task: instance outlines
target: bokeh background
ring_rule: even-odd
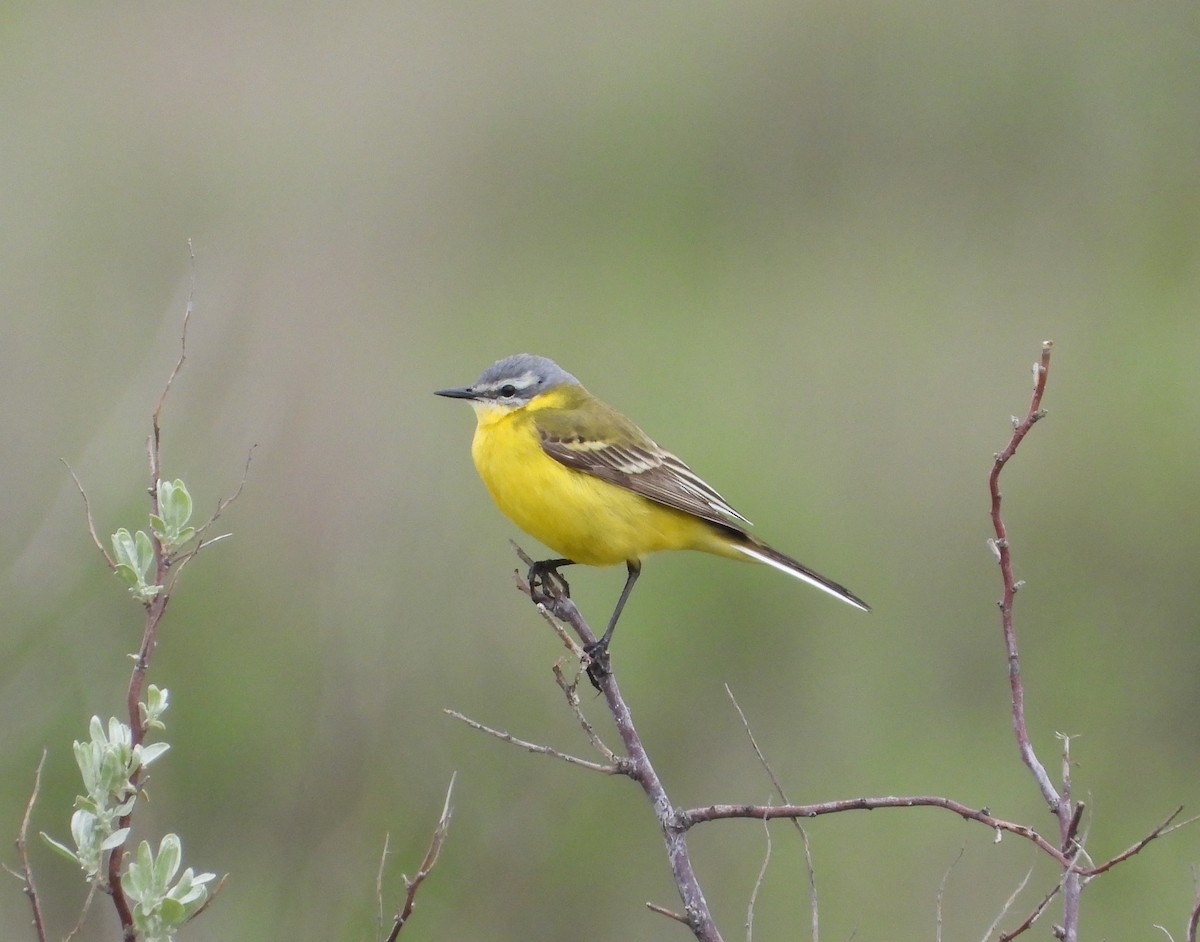
[[[164,412],[166,474],[186,479],[202,512],[236,489],[249,448],[258,444],[244,492],[219,523],[234,536],[187,568],[163,630],[149,680],[172,690],[168,754],[155,768],[137,837],[179,831],[189,865],[231,875],[218,903],[185,933],[188,940],[374,939],[378,858],[390,833],[384,902],[398,902],[457,771],[452,833],[403,939],[670,939],[685,935],[642,904],[678,904],[652,817],[635,786],[514,750],[444,716],[447,707],[533,740],[588,754],[550,674],[561,648],[512,585],[514,528],[493,509],[469,462],[470,411],[429,391],[469,382],[496,357],[526,349],[552,356],[703,473],[777,545],[852,587],[876,607],[868,617],[766,569],[686,554],[650,560],[616,638],[616,669],[660,773],[678,804],[769,800],[772,792],[723,689],[729,684],[794,801],[912,792],[944,794],[1054,832],[1012,740],[985,487],[991,460],[1027,403],[1041,340],[1055,340],[1048,410],[1005,478],[1030,720],[1042,760],[1058,768],[1058,732],[1072,734],[1077,793],[1089,802],[1088,849],[1099,860],[1132,843],[1180,803],[1197,811],[1200,500],[1200,13],[1194,3],[868,3],[8,4],[0,18],[0,433],[1,437],[0,834],[15,834],[41,748],[50,750],[33,827],[64,838],[77,780],[70,748],[91,715],[120,712],[141,615],[91,546],[65,458],[86,485],[101,534],[144,525],[148,418],[176,355],[191,272],[196,284],[187,360]],[[1004,926],[1031,910],[1055,878],[1031,847],[931,810],[842,815],[811,822],[823,939],[932,939],[940,896],[945,937],[980,939],[1026,872],[1035,871]],[[1200,855],[1200,831],[1182,830],[1088,887],[1082,924],[1087,938],[1182,938]],[[694,831],[694,861],[727,938],[738,938],[767,842],[761,826],[739,821]],[[755,938],[808,938],[806,878],[798,835],[780,825],[755,915]],[[32,853],[56,939],[71,925],[84,892],[77,874],[35,840]],[[607,616],[623,572],[575,572],[576,599],[596,622]],[[14,879],[0,895],[0,937],[30,939],[26,903]],[[100,900],[79,940],[117,938],[111,906]]]

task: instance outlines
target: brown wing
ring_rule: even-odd
[[[749,522],[679,458],[660,447],[628,419],[589,395],[585,401],[574,403],[572,408],[538,410],[535,421],[543,450],[551,457],[568,467],[587,473],[660,503],[723,526],[739,529]]]

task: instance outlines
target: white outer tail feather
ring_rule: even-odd
[[[829,594],[838,599],[864,611],[870,611],[869,607],[840,587],[830,583],[818,575],[807,570],[790,566],[766,553],[753,545],[737,543],[732,547],[747,556],[801,580]]]

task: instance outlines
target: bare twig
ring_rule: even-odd
[[[41,775],[48,752],[44,748],[36,768],[33,787],[24,812],[15,842],[22,871],[17,876],[24,882],[23,890],[29,901],[32,912],[32,920],[38,942],[47,942],[46,929],[39,896],[35,885],[27,848],[27,833],[30,820],[40,789]]]
[[[457,711],[444,708],[443,713],[461,721],[472,728],[492,736],[502,741],[519,747],[535,754],[547,756],[572,764],[607,774],[619,774],[623,770],[618,766],[599,763],[559,751],[550,747],[522,740],[508,733],[485,725]]]
[[[392,929],[386,938],[386,942],[394,942],[414,910],[416,894],[420,886],[429,875],[436,864],[445,841],[452,813],[450,803],[456,775],[452,775],[447,791],[443,809],[433,832],[429,846],[417,872],[411,879],[405,876],[406,894],[404,902],[394,918]]]
[[[160,417],[170,390],[186,359],[186,341],[188,328],[193,309],[193,302],[195,287],[195,254],[190,238],[188,244],[190,267],[189,285],[180,335],[180,350],[179,355],[161,393],[157,404],[152,414],[152,435],[148,445],[151,475],[151,493],[156,492],[160,468]]]
[[[1025,713],[1023,683],[1021,678],[1018,648],[1012,614],[1014,599],[1018,586],[1014,577],[1008,534],[1001,512],[1000,474],[1034,424],[1046,415],[1041,403],[1045,390],[1052,347],[1052,341],[1045,341],[1042,346],[1041,361],[1035,368],[1035,384],[1030,406],[1023,420],[1014,420],[1014,432],[1008,444],[996,457],[989,478],[991,501],[991,514],[995,536],[993,544],[998,556],[1003,582],[1003,597],[1000,603],[1003,635],[1008,656],[1013,726],[1022,759],[1032,772],[1046,802],[1057,813],[1061,800],[1044,767],[1035,754],[1029,736]]]
[[[943,875],[936,895],[935,914],[935,942],[942,942],[943,920],[943,902],[946,888],[950,875],[965,854],[965,845],[959,851],[955,858],[946,869]]]
[[[246,483],[254,451],[257,445],[252,445],[247,455],[242,476],[235,491],[230,495],[220,499],[214,512],[203,524],[196,529],[194,536],[196,543],[190,550],[177,556],[165,559],[165,565],[172,573],[163,593],[170,596],[183,570],[200,552],[218,542],[228,538],[231,534],[226,533],[204,540],[203,535],[230,505],[240,497]]]
[[[378,867],[376,877],[377,926],[377,931],[382,935],[384,920],[383,885],[383,880],[389,852],[390,834],[385,834],[385,840]]]
[[[593,747],[611,764],[620,770],[623,760],[603,742],[582,710],[578,693],[577,684],[583,669],[578,667],[574,681],[568,682],[558,662],[552,668],[557,684],[562,691],[584,734]]]
[[[1068,866],[1062,877],[1050,892],[1046,894],[1038,905],[1015,929],[997,936],[997,942],[1009,942],[1029,929],[1037,919],[1041,917],[1051,901],[1063,891],[1067,883],[1073,876]],[[1053,933],[1056,939],[1062,939],[1066,933],[1066,926],[1058,926]]]
[[[818,899],[809,836],[797,818],[791,818],[791,822],[800,835],[803,843],[809,891],[811,934],[811,942],[819,942],[819,920]],[[756,755],[771,781],[774,788],[781,801],[788,805],[790,800],[784,790],[782,784],[759,745],[746,716],[728,684],[725,684],[725,690],[739,717]]]
[[[645,905],[651,911],[664,916],[682,924],[691,927],[687,917],[660,905],[648,901]]]
[[[756,755],[768,776],[777,794],[784,803],[789,803],[789,800],[776,773],[767,760],[755,737],[745,714],[728,684],[724,685],[727,694],[737,713],[753,749]]]
[[[96,530],[88,496],[86,492],[74,471],[65,459],[60,459],[67,469],[79,492],[84,502],[85,511],[89,534],[97,548],[103,555],[109,568],[115,571],[116,563],[99,538]]]
[[[752,890],[747,910],[747,915],[745,924],[746,932],[746,942],[752,942],[754,915],[757,899],[765,879],[770,862],[772,850],[772,843],[768,821],[764,819],[763,826],[765,845],[764,857]]]
[[[216,522],[227,508],[238,500],[246,484],[251,464],[257,444],[253,444],[247,453],[242,475],[237,487],[233,493],[219,500],[216,508],[211,516],[201,525],[196,530],[196,537],[201,538],[206,531]],[[193,557],[203,546],[207,546],[225,537],[221,536],[207,540],[199,539],[197,545],[188,555]]]
[[[815,869],[809,836],[806,829],[793,819],[802,839],[804,851],[805,865],[809,889],[811,942],[819,942],[819,900],[816,884]]]
[[[807,818],[856,810],[877,810],[887,808],[931,807],[951,811],[964,819],[976,821],[992,829],[1012,833],[1031,842],[1061,865],[1069,866],[1072,861],[1053,844],[1031,827],[997,818],[984,809],[976,809],[955,800],[940,796],[880,796],[837,800],[809,805],[780,805],[776,806],[720,804],[678,811],[677,817],[681,826],[687,828],[706,821],[725,820],[740,818],[754,819],[769,818]]]
[[[1089,878],[1099,875],[1140,852],[1144,847],[1157,838],[1198,820],[1194,817],[1171,827],[1172,823],[1183,810],[1183,806],[1179,806],[1163,821],[1145,836],[1123,851],[1099,865],[1079,872],[1082,877]]]
[[[79,916],[76,922],[69,932],[64,936],[62,942],[70,942],[81,930],[96,893],[99,888],[97,882],[92,881],[89,886],[89,890],[83,905]]]
[[[1071,854],[1073,845],[1072,824],[1074,813],[1070,793],[1071,785],[1069,767],[1064,769],[1061,795],[1035,752],[1028,732],[1018,646],[1013,619],[1013,606],[1015,595],[1021,584],[1014,577],[1008,532],[1001,513],[1002,498],[999,481],[1002,471],[1034,424],[1046,415],[1040,404],[1045,391],[1052,347],[1052,341],[1043,341],[1040,361],[1033,366],[1034,387],[1029,407],[1023,419],[1013,418],[1013,433],[1007,446],[996,455],[989,479],[992,522],[995,536],[991,543],[997,555],[1002,577],[1003,593],[1000,603],[1001,624],[1008,662],[1013,727],[1021,759],[1029,769],[1045,801],[1057,818],[1059,825],[1059,843],[1064,854]],[[1064,872],[1063,893],[1063,942],[1076,942],[1079,907],[1082,884],[1077,872],[1069,868]]]
[[[1000,922],[1007,914],[1015,903],[1017,898],[1024,889],[1033,874],[1033,869],[1032,865],[1017,886],[1006,900],[1000,911],[981,939],[981,942],[987,942],[996,930]]]

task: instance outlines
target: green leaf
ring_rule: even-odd
[[[181,925],[186,921],[188,914],[183,904],[170,897],[163,897],[160,902],[158,908],[159,914],[165,925],[173,928]]]
[[[146,766],[169,750],[170,746],[165,742],[157,742],[139,747],[140,766]]]
[[[66,846],[50,837],[45,831],[40,832],[43,840],[54,850],[61,855],[77,864],[81,863],[78,854]]]
[[[177,479],[173,482],[159,482],[159,491],[160,511],[176,532],[180,531],[186,525],[192,514],[193,507],[191,496],[181,479]]]
[[[128,530],[121,527],[112,537],[112,543],[116,562],[134,569],[137,555],[134,539]]]
[[[191,540],[195,534],[195,529],[187,525],[193,510],[192,499],[181,479],[173,481],[159,481],[157,486],[158,506],[159,513],[150,515],[151,525],[161,540],[165,550],[169,551]]]
[[[179,838],[173,833],[168,833],[161,839],[158,858],[155,863],[156,883],[165,889],[175,875],[181,863],[182,848]]]
[[[126,840],[131,829],[129,828],[122,828],[112,832],[100,845],[100,850],[111,850],[122,845]]]
[[[148,574],[153,563],[154,555],[153,545],[148,535],[143,530],[138,530],[134,536],[137,550],[137,569],[144,576]]]

